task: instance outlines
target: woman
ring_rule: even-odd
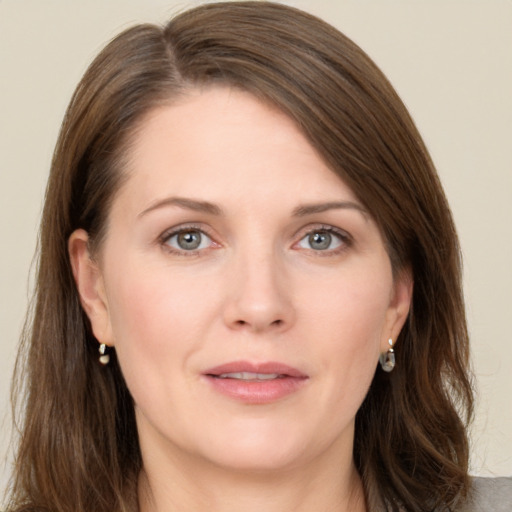
[[[404,106],[382,74],[361,50],[330,26],[298,10],[270,3],[238,2],[203,6],[176,17],[163,29],[148,24],[132,28],[113,40],[89,67],[69,106],[54,156],[42,221],[40,262],[33,324],[27,342],[25,415],[10,506],[11,510],[261,510],[451,510],[471,504],[466,429],[472,413],[472,392],[468,369],[468,344],[461,289],[459,249],[451,215],[430,158]]]

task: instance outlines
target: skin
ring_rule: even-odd
[[[288,116],[243,92],[221,87],[192,91],[173,105],[159,107],[144,120],[130,152],[129,176],[113,202],[105,241],[97,254],[88,254],[87,233],[78,229],[69,239],[69,251],[80,296],[98,341],[115,347],[126,381],[134,399],[144,467],[140,482],[141,511],[197,510],[230,511],[366,510],[360,481],[352,461],[355,416],[371,383],[381,352],[387,351],[389,338],[396,339],[408,313],[413,284],[405,271],[394,280],[388,255],[377,226],[350,189],[326,165]],[[270,403],[250,404],[222,395],[205,381],[203,373],[210,367],[236,360],[256,362],[277,361],[298,369],[308,377],[298,391]],[[187,229],[202,241],[198,249],[190,251],[181,245],[176,229]],[[314,233],[327,239],[327,248],[320,248],[311,238]]]

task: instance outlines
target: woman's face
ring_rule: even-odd
[[[145,120],[131,148],[126,181],[113,202],[105,241],[95,264],[88,258],[84,232],[75,232],[70,241],[70,252],[83,303],[98,341],[114,346],[134,404],[143,453],[156,453],[240,469],[288,468],[325,457],[351,456],[355,415],[367,392],[381,352],[386,351],[389,337],[396,338],[408,311],[411,290],[409,279],[393,280],[389,257],[375,222],[347,185],[328,168],[290,118],[243,92],[221,87],[192,92],[175,104],[158,108]]]

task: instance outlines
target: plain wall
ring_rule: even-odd
[[[323,17],[357,42],[386,73],[409,108],[431,152],[450,200],[461,238],[465,261],[465,286],[478,394],[478,410],[472,434],[473,447],[472,472],[481,475],[512,475],[512,269],[512,1],[502,0],[402,0],[301,0],[288,2]],[[0,236],[1,252],[0,281],[0,411],[5,414],[0,429],[0,490],[6,485],[9,468],[8,446],[9,442],[9,384],[14,362],[17,342],[30,292],[29,274],[50,159],[64,112],[73,90],[89,62],[113,35],[136,22],[162,22],[175,13],[198,3],[155,0],[0,0]]]

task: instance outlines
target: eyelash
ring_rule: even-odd
[[[299,241],[294,244],[294,246],[301,242],[313,233],[327,233],[337,238],[340,242],[340,246],[334,249],[316,250],[311,248],[307,250],[316,256],[325,257],[336,256],[345,251],[353,245],[353,238],[345,231],[330,225],[318,225],[314,226],[310,226],[301,232]]]
[[[299,240],[293,244],[294,248],[307,237],[314,233],[327,233],[337,238],[340,242],[340,246],[334,249],[316,250],[311,248],[305,249],[317,256],[324,257],[335,256],[343,252],[353,245],[353,238],[346,232],[330,225],[318,225],[305,228],[300,234]],[[179,256],[190,257],[199,255],[203,251],[211,249],[212,247],[197,249],[193,250],[177,249],[168,244],[170,239],[183,233],[192,232],[197,232],[205,236],[210,239],[214,246],[221,246],[213,241],[213,236],[208,233],[203,227],[195,224],[188,224],[177,228],[173,228],[164,232],[158,239],[160,245],[168,252]]]
[[[195,256],[200,254],[200,252],[210,249],[212,247],[193,250],[177,249],[169,245],[169,240],[174,237],[187,232],[197,232],[207,237],[216,245],[213,241],[213,237],[201,226],[193,224],[188,224],[177,228],[173,228],[164,232],[159,238],[160,245],[168,252],[175,255],[187,257]]]

